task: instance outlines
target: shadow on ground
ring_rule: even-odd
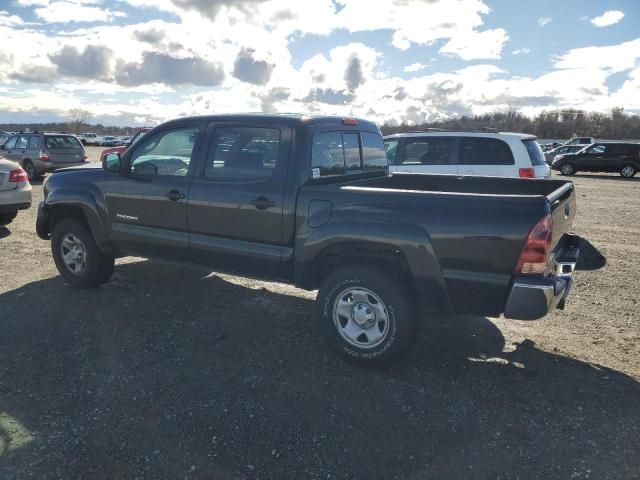
[[[95,479],[130,478],[433,478],[632,478],[640,473],[640,384],[624,374],[539,350],[531,341],[505,346],[502,334],[485,318],[456,318],[441,328],[429,328],[403,363],[386,371],[364,370],[344,363],[327,350],[310,318],[312,303],[307,299],[239,286],[192,269],[152,262],[118,265],[113,281],[97,291],[78,291],[57,278],[36,282],[0,295],[0,413],[14,418],[33,440],[0,456],[0,479],[90,478]],[[5,442],[12,442],[10,433],[3,432]]]
[[[576,267],[577,270],[597,270],[604,267],[607,262],[606,258],[597,248],[584,238],[580,238],[580,253]]]
[[[7,237],[11,234],[11,232],[7,227],[1,226],[0,227],[0,239]]]
[[[640,176],[635,176],[631,178],[625,178],[621,176],[617,173],[605,174],[600,174],[586,173],[582,172],[580,173],[576,173],[571,177],[580,178],[592,178],[608,180],[614,180],[626,182],[636,182],[640,181]]]

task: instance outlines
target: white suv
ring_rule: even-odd
[[[517,133],[441,131],[425,131],[390,135],[383,138],[391,172],[426,173],[529,178],[548,178],[551,172],[535,136]]]

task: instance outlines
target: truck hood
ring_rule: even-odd
[[[55,170],[55,173],[73,172],[89,170],[94,171],[92,170],[102,169],[102,164],[97,162],[92,163],[85,163],[77,166],[67,167]]]

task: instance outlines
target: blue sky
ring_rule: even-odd
[[[83,108],[91,112],[93,122],[122,125],[153,124],[181,115],[255,111],[304,112],[359,115],[381,122],[419,122],[446,117],[516,108],[529,115],[556,108],[580,108],[605,112],[618,105],[633,113],[640,113],[640,1],[636,0],[385,0],[315,0],[311,2],[271,0],[0,0],[0,123],[63,120],[71,108]]]

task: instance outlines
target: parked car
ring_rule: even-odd
[[[6,141],[11,135],[11,133],[2,131],[0,131],[0,145],[4,144]]]
[[[438,311],[528,319],[537,319],[565,303],[578,253],[578,238],[569,234],[577,207],[573,184],[569,181],[435,175],[389,174],[383,141],[376,124],[358,119],[320,116],[222,115],[176,119],[154,128],[123,154],[109,153],[102,164],[59,170],[44,182],[44,202],[40,204],[36,227],[39,237],[51,241],[53,258],[62,277],[77,287],[94,287],[109,280],[116,256],[137,255],[190,263],[214,270],[290,283],[309,290],[319,289],[315,316],[329,344],[347,359],[365,365],[386,365],[404,353],[416,338],[422,311]]]
[[[4,145],[0,146],[0,156],[19,163],[28,175],[29,181],[34,181],[45,173],[59,168],[78,165],[86,162],[87,158],[85,149],[74,135],[54,133],[32,133],[20,133],[9,138]]]
[[[384,137],[385,144],[391,172],[408,173],[429,173],[532,178],[545,178],[550,176],[550,171],[535,136],[515,133],[467,132],[453,131],[438,131],[397,134]]]
[[[104,160],[105,156],[111,153],[117,153],[121,154],[132,145],[136,143],[144,134],[151,129],[146,127],[139,130],[124,144],[103,150],[101,154],[101,162]]]
[[[26,172],[15,162],[0,158],[0,226],[5,226],[15,219],[19,210],[28,209],[31,205],[32,198],[31,193],[32,188],[28,180]]]
[[[588,145],[592,144],[596,141],[594,137],[573,137],[563,144],[563,146],[582,145]]]
[[[547,165],[551,165],[554,158],[558,155],[567,154],[571,154],[576,153],[587,147],[589,145],[566,145],[564,146],[560,146],[554,149],[548,151],[544,153]]]
[[[559,171],[564,175],[572,175],[579,171],[596,172],[618,172],[623,178],[631,178],[637,173],[640,168],[640,143],[620,142],[598,142],[572,155],[560,155],[556,156],[552,164],[552,168]]]
[[[77,136],[78,140],[83,144],[81,145],[90,146],[100,146],[103,141],[103,137],[91,132],[87,132]]]

